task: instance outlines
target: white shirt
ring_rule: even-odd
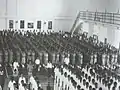
[[[20,86],[21,84],[22,86],[21,81],[23,80],[25,84],[26,82],[26,81],[25,77],[20,77],[18,82]]]
[[[2,90],[1,84],[0,86],[0,90]]]
[[[33,90],[38,90],[38,86],[37,83],[33,77],[33,76],[30,77],[30,81],[32,88],[32,90],[35,89]]]
[[[51,63],[47,63],[47,68],[52,68],[52,64]]]
[[[66,59],[65,57],[64,63],[68,65],[70,61],[68,57]]]
[[[13,65],[14,69],[17,69],[19,66],[18,62],[14,62]]]
[[[9,81],[8,86],[9,89],[10,87],[10,90],[14,90],[14,85],[15,81],[11,82],[13,81]]]
[[[25,90],[25,89],[21,84],[19,87],[19,90]]]

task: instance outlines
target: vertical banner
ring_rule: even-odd
[[[41,29],[41,21],[37,21],[37,29]]]
[[[9,28],[11,29],[15,28],[13,27],[14,23],[13,20],[9,20]]]
[[[52,29],[52,21],[48,21],[48,29]]]
[[[24,28],[25,24],[24,26],[25,21],[23,20],[21,20],[20,23],[20,29],[24,29]]]

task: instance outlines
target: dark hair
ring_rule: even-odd
[[[100,87],[99,90],[102,90],[102,87]]]

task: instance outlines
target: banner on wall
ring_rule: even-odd
[[[37,29],[41,29],[41,21],[37,21]]]
[[[9,20],[9,28],[11,29],[15,28],[12,26],[14,25],[14,21],[13,20]]]
[[[52,29],[52,21],[48,21],[48,29]]]
[[[20,23],[20,29],[24,29],[24,25],[25,21],[23,20],[21,20]]]

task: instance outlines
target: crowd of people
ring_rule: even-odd
[[[65,64],[60,66],[61,65],[56,66],[55,70],[54,73],[55,71],[54,89],[57,90],[120,90],[120,76],[118,75],[116,75],[116,73],[111,71],[106,67],[101,66],[97,64],[93,65],[92,66],[89,62],[89,64],[79,66],[75,65],[74,66],[69,64]]]
[[[90,36],[89,38],[85,32],[78,35],[72,35],[68,32],[58,31],[60,32],[55,32],[47,31],[39,32],[35,30],[31,31],[11,30],[4,30],[0,32],[0,82],[1,88],[3,89],[6,76],[9,80],[8,87],[9,90],[43,90],[42,86],[38,79],[37,74],[40,75],[42,74],[47,76],[49,78],[55,78],[54,81],[54,90],[87,90],[119,90],[119,81],[118,77],[119,77],[116,73],[116,69],[119,68],[119,56],[118,49],[117,49],[108,43],[106,39],[105,38],[105,42],[101,42],[99,41],[97,36]],[[51,90],[50,82],[48,82],[47,89],[47,90]]]

